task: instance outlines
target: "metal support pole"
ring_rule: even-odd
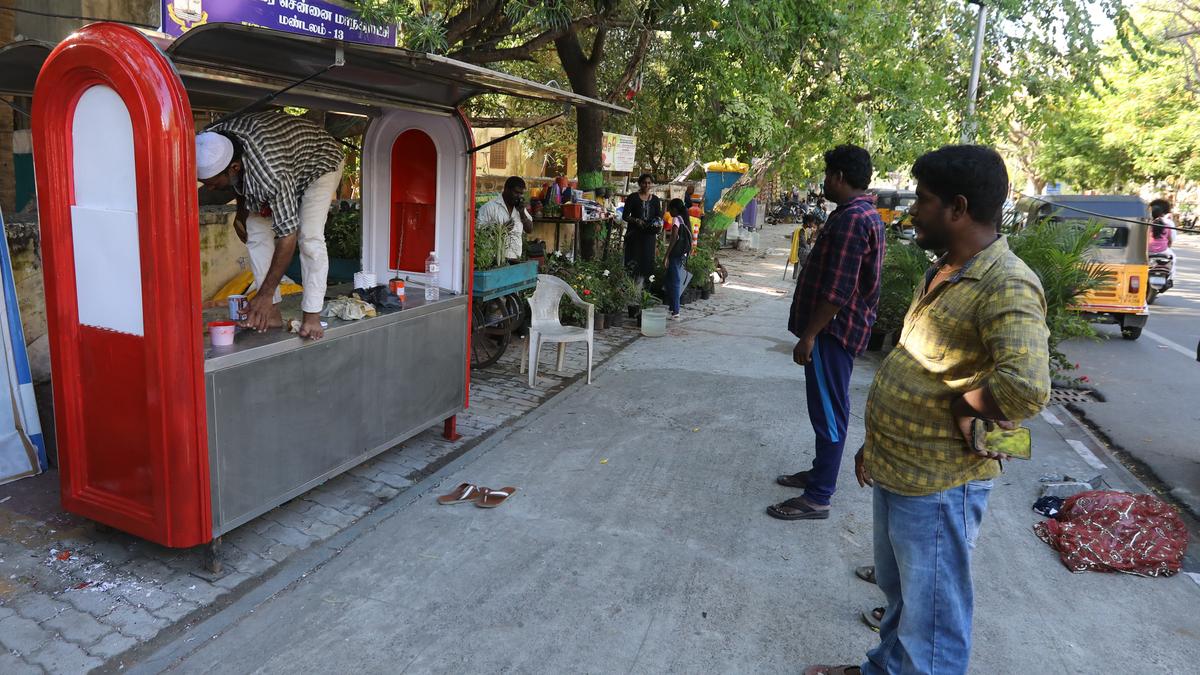
[[[967,101],[967,111],[963,123],[961,142],[965,144],[973,142],[976,129],[976,104],[987,18],[987,8],[981,0],[968,0],[972,3],[979,5],[972,69],[969,85]]]

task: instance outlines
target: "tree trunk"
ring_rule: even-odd
[[[603,186],[603,160],[602,156],[604,113],[600,110],[592,108],[577,108],[578,141],[577,148],[577,172],[580,190],[591,190]]]
[[[1047,184],[1047,179],[1039,176],[1033,176],[1031,180],[1034,186],[1034,191],[1036,195],[1042,195]]]
[[[603,185],[602,137],[605,115],[602,111],[587,107],[576,108],[576,116],[578,132],[577,145],[577,164],[576,168],[580,190],[590,190]],[[603,38],[599,36],[593,46],[593,53],[591,59],[584,55],[578,35],[572,32],[556,40],[554,45],[574,93],[593,98],[598,98],[597,68],[603,48]]]

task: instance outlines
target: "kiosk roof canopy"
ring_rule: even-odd
[[[319,72],[333,62],[338,45],[344,49],[344,65],[331,69],[296,89],[305,93],[340,101],[351,100],[368,105],[403,105],[452,110],[470,98],[487,92],[603,109],[620,114],[630,111],[609,103],[453,59],[391,47],[351,43],[233,24],[207,24],[192,29],[169,45],[165,51],[176,64],[189,87],[207,89],[198,81],[205,80],[236,86],[241,79],[269,86],[285,86]]]
[[[37,77],[42,65],[53,48],[51,44],[35,40],[23,40],[0,47],[0,94],[22,95],[27,96],[32,94]]]
[[[594,107],[622,115],[630,111],[610,103],[446,57],[391,47],[351,43],[237,24],[215,23],[197,26],[175,40],[152,38],[175,64],[193,100],[193,107],[230,111],[322,71],[334,61],[338,46],[343,50],[344,65],[333,68],[278,97],[279,103],[368,114],[380,107],[405,106],[449,112],[476,95],[492,93],[585,107]],[[31,95],[37,74],[53,45],[27,40],[0,47],[0,94]]]

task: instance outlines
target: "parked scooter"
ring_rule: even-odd
[[[1175,266],[1174,256],[1170,253],[1156,253],[1149,255],[1149,286],[1147,290],[1147,303],[1153,305],[1159,295],[1173,288]]]

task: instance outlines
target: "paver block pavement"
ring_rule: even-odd
[[[263,536],[274,541],[285,544],[297,549],[305,549],[317,539],[292,527],[283,526],[277,523],[263,532]]]
[[[70,606],[65,603],[54,599],[43,593],[33,592],[22,595],[12,602],[12,608],[16,610],[18,614],[37,623],[41,623],[53,618]]]
[[[33,621],[20,616],[11,616],[0,622],[0,644],[12,651],[20,654],[27,655],[34,653],[44,644],[53,638],[52,634]]]
[[[91,616],[72,608],[68,608],[44,624],[44,627],[55,631],[67,640],[86,646],[95,642],[105,635],[113,632],[113,628],[100,622]]]
[[[232,590],[236,588],[244,582],[253,577],[249,574],[240,572],[233,572],[225,575],[213,582],[216,585],[228,590]]]
[[[0,651],[0,673],[7,675],[40,675],[45,671],[39,666],[31,665],[15,655],[4,651]]]
[[[42,666],[51,673],[85,673],[104,664],[101,660],[88,654],[77,645],[61,640],[55,640],[41,647],[35,654],[29,655],[29,660]]]
[[[103,616],[113,609],[120,601],[115,595],[90,587],[84,589],[68,591],[59,596],[78,610],[96,617]]]
[[[169,624],[166,620],[154,616],[144,609],[123,603],[119,603],[115,609],[102,618],[102,621],[117,628],[123,634],[142,640],[149,640]]]
[[[96,643],[86,648],[89,653],[103,660],[107,660],[116,656],[132,648],[137,644],[137,640],[131,637],[120,634],[119,632],[114,631]]]
[[[225,589],[194,576],[190,576],[171,581],[164,585],[163,590],[186,601],[201,604],[209,604],[225,593]]]
[[[175,623],[184,617],[196,610],[200,605],[182,600],[177,600],[161,608],[157,609],[152,612],[153,615],[166,620],[171,623]]]

